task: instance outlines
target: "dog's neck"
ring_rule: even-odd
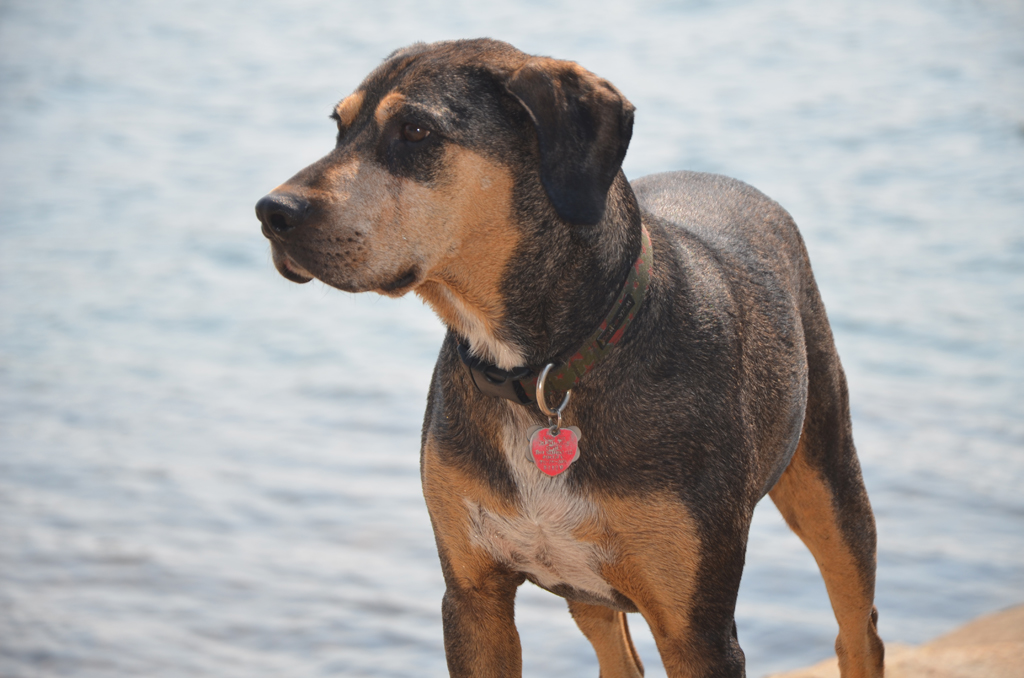
[[[606,210],[601,222],[592,226],[573,226],[562,223],[536,225],[519,271],[506,275],[519,292],[510,296],[506,316],[509,331],[518,345],[526,347],[523,364],[534,365],[563,361],[575,353],[603,319],[619,294],[627,273],[639,254],[641,245],[641,219],[635,196],[621,171],[609,191]]]
[[[502,308],[477,303],[454,283],[425,285],[417,290],[447,325],[469,345],[472,354],[505,370],[524,365],[541,365],[565,360],[576,351],[604,318],[619,292],[629,270],[639,254],[641,243],[641,225],[639,208],[629,185],[621,171],[609,191],[606,212],[601,222],[592,226],[573,226],[554,220],[550,213],[539,215],[524,211],[514,217],[522,236],[504,271],[501,282]]]

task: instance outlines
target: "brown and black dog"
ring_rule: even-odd
[[[843,677],[882,676],[883,652],[873,608],[876,530],[853,444],[845,379],[801,237],[789,214],[755,189],[726,177],[686,172],[652,175],[629,184],[620,168],[632,133],[633,107],[614,86],[572,62],[529,56],[502,42],[485,39],[413,45],[392,54],[334,109],[338,132],[335,149],[260,200],[256,208],[280,274],[299,283],[315,278],[344,291],[420,295],[449,327],[431,381],[422,436],[422,481],[446,585],[442,606],[446,655],[451,676],[520,676],[522,655],[514,620],[515,590],[526,580],[566,598],[570,612],[597,652],[602,678],[637,677],[644,672],[628,632],[625,613],[639,611],[649,623],[669,676],[742,676],[745,660],[737,641],[734,614],[752,511],[767,493],[819,563],[840,629],[836,647]],[[530,436],[550,425],[552,434],[574,427],[581,436],[572,465],[544,471]],[[551,405],[572,393],[558,421],[542,415],[535,401],[539,370],[550,363],[562,374],[548,385]]]

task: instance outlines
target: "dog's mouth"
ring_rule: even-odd
[[[389,296],[398,297],[402,296],[415,286],[419,278],[419,273],[417,267],[413,267],[378,286],[362,286],[335,280],[328,278],[323,279],[327,284],[347,292],[359,292],[374,288],[380,293]],[[312,273],[298,263],[276,242],[271,241],[272,259],[277,270],[285,278],[295,283],[302,284],[309,282],[315,277]]]
[[[278,245],[272,241],[271,245],[273,262],[278,271],[282,276],[291,281],[296,283],[303,284],[312,280],[314,276],[308,271],[297,263]]]
[[[379,286],[380,291],[385,294],[395,296],[401,296],[417,281],[418,273],[417,269],[413,267],[392,280]]]

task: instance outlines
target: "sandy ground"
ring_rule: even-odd
[[[1021,678],[1024,674],[1024,604],[979,618],[962,627],[921,646],[889,644],[886,649],[886,678]],[[775,674],[770,678],[839,678],[837,661],[834,657],[810,667],[790,672]]]

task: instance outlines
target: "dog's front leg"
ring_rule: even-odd
[[[642,678],[644,674],[643,664],[632,641],[624,612],[599,605],[593,605],[575,601],[569,601],[568,605],[570,612],[580,629],[593,646],[598,658],[600,669],[600,678]]]
[[[522,674],[521,646],[514,620],[514,602],[517,589],[526,577],[496,562],[480,548],[471,543],[461,528],[454,528],[451,522],[437,519],[433,512],[435,532],[446,588],[442,603],[442,614],[446,657],[451,678],[519,678]]]
[[[521,646],[518,633],[514,623],[514,601],[516,589],[524,579],[509,572],[495,572],[473,585],[459,576],[448,577],[450,571],[460,566],[445,567],[447,586],[442,605],[445,651],[450,674],[454,678],[519,678],[522,674]]]
[[[446,587],[442,608],[445,648],[450,675],[455,678],[500,678],[521,676],[521,647],[514,621],[514,601],[517,588],[526,578],[498,562],[473,539],[472,507],[486,506],[490,511],[500,513],[509,509],[481,480],[455,466],[444,464],[432,437],[428,437],[423,453],[422,470],[424,494],[433,526]]]

